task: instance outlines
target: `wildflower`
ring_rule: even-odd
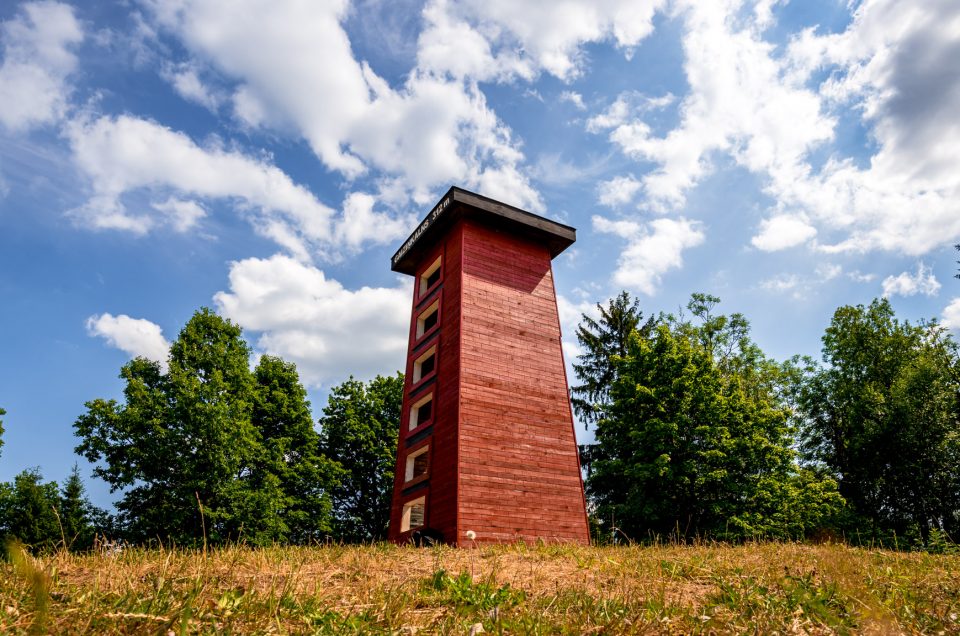
[[[476,534],[473,530],[469,530],[467,531],[466,532],[466,538],[472,541],[476,539]]]

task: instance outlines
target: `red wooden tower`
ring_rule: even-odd
[[[408,542],[416,531],[454,545],[516,541],[589,542],[584,495],[562,354],[551,260],[575,241],[575,229],[455,187],[442,198],[392,258],[392,269],[415,277],[403,404],[389,536],[394,542]]]

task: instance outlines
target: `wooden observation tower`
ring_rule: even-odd
[[[560,340],[560,327],[550,261],[575,241],[575,229],[456,187],[449,190],[392,258],[392,270],[415,276],[404,393],[389,538],[400,543],[422,536],[455,545],[523,541],[589,543],[584,494]]]

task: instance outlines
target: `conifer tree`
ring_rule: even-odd
[[[582,351],[573,367],[575,375],[581,384],[571,387],[572,403],[575,413],[587,424],[592,423],[603,417],[609,406],[609,392],[616,378],[616,366],[612,357],[626,355],[629,336],[639,327],[643,315],[639,308],[639,301],[631,298],[628,292],[622,291],[618,296],[610,300],[606,307],[598,303],[599,318],[595,319],[584,314],[576,332],[576,338]],[[654,321],[648,321],[642,328],[643,333],[648,333]]]

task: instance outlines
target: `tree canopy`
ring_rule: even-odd
[[[366,384],[352,378],[333,388],[320,420],[321,454],[335,462],[340,472],[338,485],[332,490],[335,535],[347,541],[376,541],[386,537],[393,483],[404,379],[401,373],[392,376],[378,376]]]
[[[324,497],[329,486],[324,461],[313,452],[317,443],[309,418],[309,406],[293,365],[265,356],[253,373],[249,367],[250,349],[241,336],[241,327],[203,307],[193,315],[171,346],[166,373],[157,362],[136,357],[120,370],[125,383],[124,403],[99,399],[87,403],[87,412],[78,418],[74,428],[81,441],[76,450],[98,465],[94,473],[123,495],[117,505],[121,521],[131,538],[141,541],[158,538],[193,544],[205,539],[215,543],[242,539],[257,544],[275,541],[306,540],[329,530]]]
[[[858,530],[876,538],[893,531],[901,537],[915,530],[925,539],[933,529],[960,537],[960,365],[955,341],[936,323],[913,324],[896,319],[889,301],[883,298],[866,305],[839,307],[823,337],[823,364],[802,360],[802,376],[796,388],[802,447],[809,459],[828,468],[839,479],[840,491],[863,521],[855,521]]]
[[[608,409],[597,423],[592,469],[586,486],[597,515],[633,538],[671,535],[683,540],[698,536],[733,539],[762,536],[799,537],[814,529],[842,505],[832,481],[800,469],[794,461],[787,409],[779,394],[780,370],[749,340],[749,325],[742,315],[713,316],[712,309],[720,299],[698,293],[687,306],[698,322],[663,316],[648,334],[633,329],[623,355],[611,351],[609,358],[615,370]]]
[[[611,389],[617,373],[611,356],[625,356],[630,335],[639,328],[643,315],[639,308],[639,301],[631,298],[628,292],[624,291],[604,305],[597,303],[598,318],[584,315],[576,331],[576,336],[581,352],[573,366],[574,372],[581,384],[570,387],[574,412],[588,425],[603,417],[609,407]],[[648,334],[653,323],[651,319],[641,330]]]

